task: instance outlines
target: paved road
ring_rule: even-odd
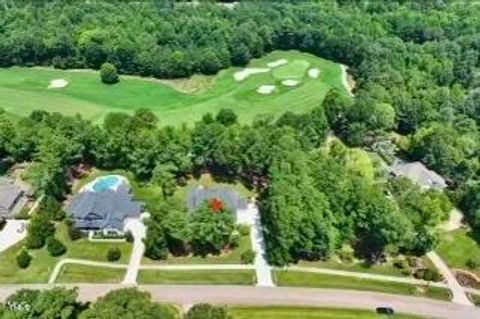
[[[12,246],[16,244],[25,238],[27,233],[26,228],[26,224],[27,224],[25,220],[7,220],[7,223],[4,228],[0,232],[0,252],[6,250]]]
[[[208,302],[216,304],[245,305],[289,305],[367,309],[372,310],[381,305],[390,305],[398,312],[442,319],[480,319],[480,309],[473,307],[429,299],[369,292],[325,289],[273,287],[212,286],[153,286],[139,286],[140,289],[150,292],[154,300],[175,303],[181,305],[190,305],[201,302]],[[84,301],[92,301],[112,290],[129,286],[122,285],[84,284],[79,286],[79,300]],[[4,299],[15,291],[22,288],[35,288],[42,289],[52,287],[48,285],[7,285],[0,287],[0,301]]]
[[[430,251],[432,252],[427,253],[427,256],[443,276],[447,282],[447,284],[453,296],[452,298],[452,302],[465,305],[473,306],[473,305],[468,298],[463,287],[460,285],[455,276],[452,272],[439,256],[434,251]]]
[[[271,274],[271,267],[269,266],[265,257],[266,251],[260,214],[255,203],[249,203],[247,208],[248,209],[237,211],[237,223],[247,224],[251,226],[251,231],[250,235],[252,248],[256,253],[254,264],[256,272],[257,286],[273,287],[274,283]]]
[[[126,220],[125,229],[130,231],[134,237],[133,247],[127,271],[123,282],[126,284],[135,284],[136,282],[143,255],[145,250],[145,246],[143,241],[146,236],[146,228],[141,219],[139,218],[134,218]]]

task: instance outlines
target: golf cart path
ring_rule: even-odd
[[[241,224],[247,224],[251,226],[250,237],[253,251],[256,253],[254,264],[257,281],[257,286],[272,287],[275,285],[272,278],[271,272],[271,268],[268,263],[265,256],[266,253],[265,242],[263,234],[263,228],[259,211],[255,203],[249,203],[245,210],[239,210],[237,213],[237,222]]]
[[[448,287],[452,294],[452,302],[455,303],[469,306],[473,306],[472,302],[468,298],[463,287],[459,283],[453,273],[439,256],[436,252],[432,251],[427,253],[427,256],[432,262],[438,270],[443,276],[447,282]]]
[[[373,310],[380,306],[388,306],[393,308],[396,312],[432,318],[449,319],[480,319],[480,308],[473,307],[431,299],[371,292],[331,289],[276,287],[219,286],[208,286],[204,285],[194,286],[169,286],[149,285],[137,287],[141,290],[149,292],[154,301],[173,303],[185,306],[205,302],[216,304],[264,306],[298,306],[329,307]],[[129,287],[131,285],[111,284],[79,284],[77,285],[58,285],[65,287],[78,287],[79,301],[86,302],[95,300],[112,290]],[[4,300],[19,289],[49,289],[54,285],[2,285],[0,289],[0,301]]]

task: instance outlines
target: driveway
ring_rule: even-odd
[[[299,288],[279,287],[255,287],[233,286],[168,286],[150,285],[148,286],[139,286],[139,289],[150,292],[154,301],[174,303],[180,305],[191,305],[196,303],[207,302],[215,304],[267,306],[302,306],[347,308],[373,310],[378,306],[387,305],[392,307],[399,313],[423,316],[429,318],[452,319],[480,319],[480,308],[461,305],[448,302],[424,298],[368,292],[332,289]],[[73,287],[78,286],[79,301],[93,301],[112,290],[127,287],[129,285],[95,284],[80,284],[78,285],[63,285],[61,286]],[[53,287],[52,285],[2,285],[0,289],[0,302],[21,288],[44,289]]]
[[[7,223],[2,231],[0,231],[0,253],[6,250],[12,246],[16,244],[25,238],[27,233],[26,226],[27,222],[24,220],[7,220]]]
[[[124,229],[129,231],[134,235],[134,240],[133,247],[126,275],[124,279],[123,283],[128,284],[136,284],[136,282],[141,263],[142,258],[145,250],[145,246],[143,240],[146,236],[146,227],[142,222],[141,218],[132,218],[126,220]]]

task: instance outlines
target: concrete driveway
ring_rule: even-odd
[[[126,231],[130,231],[134,237],[134,241],[130,261],[128,266],[126,275],[123,282],[126,284],[136,284],[137,277],[141,263],[142,258],[145,250],[145,246],[143,240],[146,236],[146,227],[141,219],[142,218],[132,218],[126,220],[124,230]]]
[[[0,231],[0,253],[6,250],[12,246],[16,244],[25,238],[27,233],[26,226],[27,222],[24,220],[7,220],[7,224],[5,225],[4,229]]]

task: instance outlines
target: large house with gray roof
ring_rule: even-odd
[[[133,200],[133,197],[126,185],[122,185],[115,190],[109,189],[99,192],[86,190],[76,195],[67,207],[68,216],[73,222],[75,227],[81,230],[88,231],[102,231],[105,235],[116,234],[122,234],[123,232],[126,219],[139,217],[143,209],[142,203]]]
[[[391,172],[393,176],[400,177],[404,177],[408,178],[419,185],[425,189],[444,189],[448,187],[448,186],[444,178],[435,172],[428,169],[423,163],[416,161],[418,162],[404,163],[397,163],[391,167]]]
[[[11,218],[17,212],[21,210],[26,201],[25,196],[25,192],[21,188],[17,186],[10,180],[2,177],[0,180],[0,218]]]

